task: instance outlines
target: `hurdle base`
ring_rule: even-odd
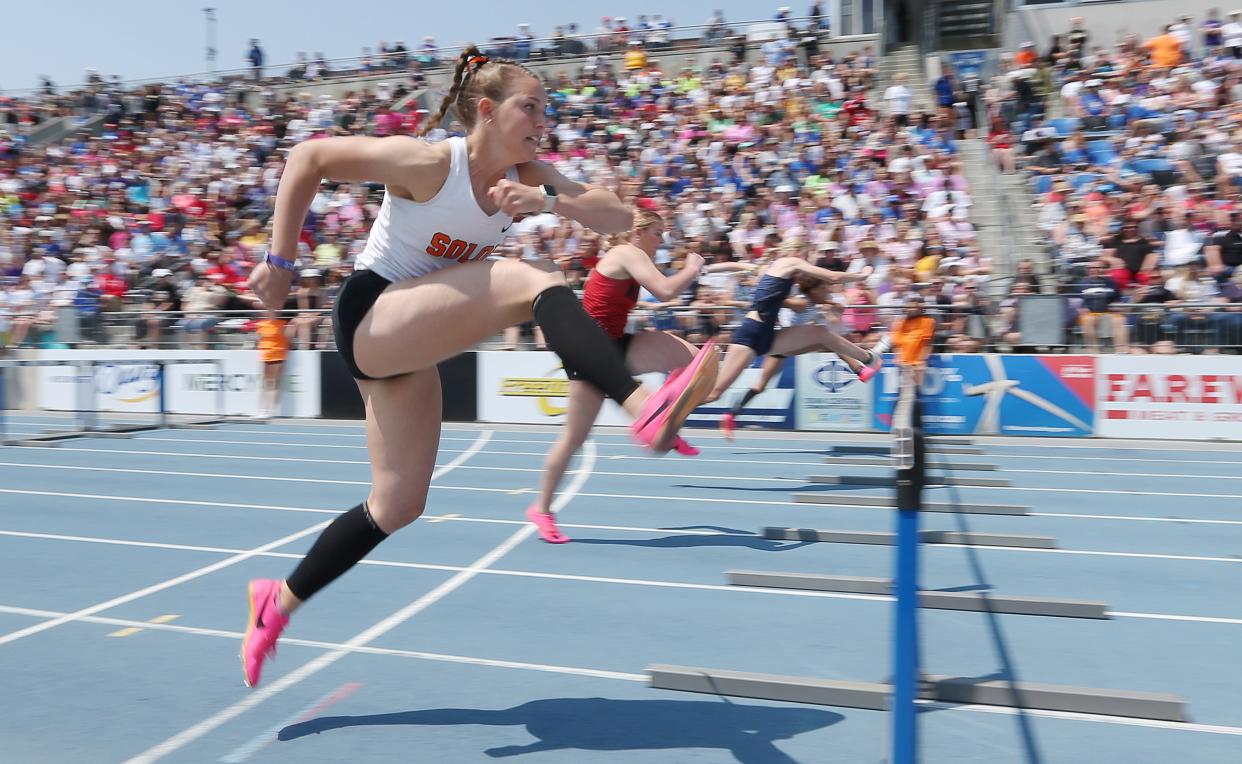
[[[821,493],[794,493],[793,498],[795,503],[821,504],[854,507],[894,509],[896,498],[870,495],[850,495],[846,492],[823,492]],[[925,512],[941,512],[971,514],[1024,515],[1029,514],[1029,508],[1024,506],[999,504],[928,502],[923,502],[920,509]]]
[[[923,701],[1056,711],[1177,722],[1189,721],[1185,700],[1170,694],[998,680],[980,681],[976,679],[929,676],[921,684],[918,695]],[[652,688],[729,696],[874,710],[887,710],[892,691],[892,684],[820,679],[661,664],[647,666],[649,684]]]
[[[862,455],[864,456],[825,457],[823,462],[834,465],[892,467],[893,463],[892,457]],[[987,471],[998,471],[998,465],[988,463],[938,461],[933,463],[927,463],[927,470]]]
[[[665,665],[652,665],[647,668],[649,686],[659,689],[820,705],[883,711],[888,709],[890,686],[876,683],[804,678],[757,673]]]
[[[920,541],[927,545],[988,546],[1053,549],[1057,547],[1054,537],[1023,535],[924,530],[920,532]],[[890,532],[848,531],[818,529],[765,527],[762,532],[765,539],[778,540],[879,545],[895,545],[896,535]]]
[[[892,445],[846,445],[830,447],[830,453],[834,455],[857,456],[871,455],[876,456],[890,455],[892,451]],[[926,447],[926,453],[931,454],[962,455],[981,454],[986,453],[984,449],[972,446],[941,445],[932,440]]]
[[[868,475],[812,475],[807,478],[808,482],[818,484],[890,487],[895,486],[895,479],[890,476]],[[938,486],[989,487],[1008,487],[1012,485],[1009,479],[997,477],[983,477],[947,475],[943,476],[928,477],[927,487]]]
[[[52,431],[12,440],[15,445],[29,445],[58,444],[60,441],[83,437],[89,435],[89,431]]]
[[[998,595],[985,592],[949,592],[923,589],[919,591],[919,607],[926,609],[953,610],[1002,614],[1097,619],[1109,619],[1106,603],[1101,602],[1012,595]],[[727,573],[731,585],[752,587],[775,588],[854,594],[889,595],[892,591],[892,580],[882,578],[760,571],[732,570]]]

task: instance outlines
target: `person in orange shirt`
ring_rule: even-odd
[[[893,348],[897,355],[898,365],[903,371],[908,370],[913,372],[916,386],[922,384],[926,363],[931,351],[936,329],[936,319],[924,313],[924,300],[920,295],[910,294],[906,300],[906,312],[902,317],[894,322],[891,328],[891,339]]]
[[[1152,65],[1158,68],[1171,68],[1176,67],[1181,63],[1183,54],[1180,40],[1170,32],[1170,27],[1166,25],[1163,29],[1163,34],[1155,37],[1144,43],[1144,48],[1150,52]]]
[[[263,380],[258,418],[269,419],[278,412],[283,367],[287,358],[290,346],[289,330],[289,322],[283,319],[276,311],[268,310],[256,324],[257,346],[263,368]]]
[[[1024,42],[1019,50],[1014,57],[1014,63],[1020,68],[1029,68],[1035,65],[1038,58],[1038,54],[1034,42]]]

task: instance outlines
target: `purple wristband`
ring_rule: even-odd
[[[278,268],[289,272],[293,272],[297,268],[295,263],[275,255],[269,251],[266,251],[264,261]]]

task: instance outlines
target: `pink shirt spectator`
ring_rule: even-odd
[[[866,332],[874,325],[876,317],[875,311],[847,308],[843,315],[843,322],[851,331]],[[845,291],[846,305],[868,305],[872,304],[869,293],[863,288],[859,287],[856,283],[852,283]]]

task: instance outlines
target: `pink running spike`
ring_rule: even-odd
[[[555,516],[551,513],[545,513],[539,510],[538,505],[532,504],[526,510],[527,517],[537,528],[541,537],[545,542],[553,544],[561,544],[569,542],[570,538],[561,533],[555,521]]]
[[[278,598],[282,584],[280,580],[257,579],[249,582],[248,593],[250,615],[242,646],[241,655],[245,685],[252,688],[258,686],[264,661],[275,654],[277,640],[290,619],[280,611]]]
[[[679,436],[674,440],[673,449],[679,454],[685,456],[696,456],[700,454],[700,450],[689,443]]]
[[[863,382],[869,382],[876,375],[883,364],[883,358],[880,354],[872,352],[872,360],[860,368],[858,372],[858,378]]]
[[[691,364],[680,371],[670,375],[662,387],[647,400],[641,413],[631,427],[631,435],[639,444],[659,453],[664,453],[673,448],[677,430],[690,414],[710,393],[719,365],[719,353],[714,339],[710,339],[702,347]]]

